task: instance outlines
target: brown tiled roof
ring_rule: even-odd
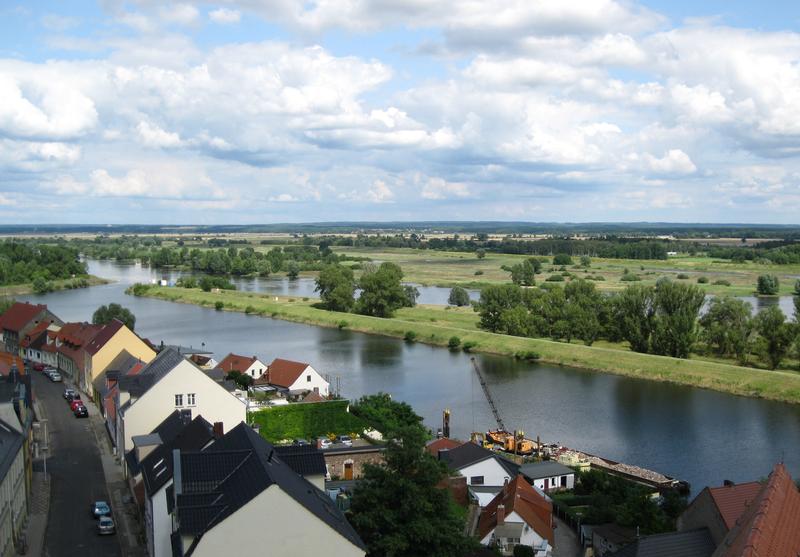
[[[440,450],[450,450],[461,446],[464,442],[444,437],[443,438],[437,439],[430,442],[426,445],[425,450],[433,456],[437,458]]]
[[[106,343],[112,339],[117,332],[125,326],[119,319],[112,319],[112,321],[105,325],[103,327],[86,345],[86,350],[88,354],[94,355],[104,347]]]
[[[504,504],[506,517],[515,512],[541,537],[548,540],[552,547],[555,543],[553,526],[552,505],[529,484],[522,475],[517,475],[515,479],[505,486],[497,496],[485,507],[481,513],[478,526],[479,538],[482,539],[497,526],[497,508],[500,504]]]
[[[747,508],[735,527],[730,531],[714,553],[714,557],[797,557],[800,553],[800,494],[784,465],[781,463],[776,465],[755,499]]]
[[[288,388],[295,382],[310,364],[282,359],[277,358],[268,366],[267,373],[268,374],[267,381],[270,384]]]
[[[218,365],[226,374],[233,371],[245,372],[257,359],[255,356],[249,357],[239,355],[231,353],[229,353]]]
[[[732,529],[736,524],[737,520],[742,516],[749,504],[753,503],[764,485],[756,481],[747,483],[711,488],[707,488],[728,530]]]
[[[19,345],[24,348],[30,347],[38,337],[43,336],[45,332],[50,325],[50,323],[46,321],[41,321],[32,329],[26,334],[24,339],[20,340]]]
[[[321,396],[318,392],[314,391],[309,391],[306,395],[302,400],[302,402],[310,403],[313,402],[321,402],[325,400],[325,398]]]
[[[18,332],[22,329],[41,312],[47,309],[47,305],[33,305],[26,302],[17,302],[10,307],[7,311],[0,316],[0,329],[4,329]]]
[[[79,368],[83,367],[85,359],[85,346],[100,332],[103,327],[102,325],[95,325],[84,322],[82,323],[66,323],[56,334],[56,341],[63,343],[55,349],[72,360]]]
[[[24,374],[25,370],[23,360],[19,356],[3,351],[0,354],[0,375],[7,376],[10,372],[13,365],[16,365],[17,369],[20,374]]]

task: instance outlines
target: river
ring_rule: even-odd
[[[721,485],[724,479],[742,482],[765,477],[777,461],[784,460],[794,478],[800,476],[800,406],[741,397],[705,390],[540,364],[523,363],[509,358],[478,355],[477,359],[483,370],[507,427],[523,429],[528,436],[540,435],[543,441],[556,442],[619,461],[642,466],[689,481],[695,494],[706,485]],[[92,261],[89,272],[118,281],[108,285],[23,298],[48,305],[60,318],[71,321],[89,320],[98,305],[119,302],[137,315],[136,331],[152,341],[204,347],[220,359],[230,352],[258,355],[265,362],[281,357],[309,362],[321,373],[340,377],[342,394],[350,399],[382,390],[412,405],[430,427],[439,427],[443,408],[451,408],[453,434],[466,439],[471,431],[494,427],[492,416],[466,354],[390,338],[298,324],[265,318],[124,295],[124,289],[133,282],[149,281],[151,270],[138,266]]]

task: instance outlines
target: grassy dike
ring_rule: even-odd
[[[711,389],[732,394],[796,403],[800,402],[800,373],[788,371],[768,371],[709,361],[680,359],[646,354],[606,347],[569,344],[543,339],[521,338],[481,331],[476,328],[477,316],[471,309],[445,309],[440,306],[419,306],[398,311],[395,318],[387,319],[328,311],[312,307],[316,301],[235,291],[208,292],[171,287],[150,287],[143,296],[213,308],[222,301],[223,309],[319,326],[344,328],[355,331],[401,338],[409,331],[416,333],[416,341],[437,346],[446,346],[450,337],[457,336],[462,341],[476,343],[472,351],[510,356],[521,352],[536,351],[543,362],[602,372]]]
[[[86,280],[87,284],[78,288],[82,288],[107,284],[112,281],[92,275],[87,275],[73,279],[62,279],[50,281],[52,283],[54,291],[58,291],[68,289],[73,289],[75,282],[82,279]],[[0,287],[0,297],[24,295],[34,293],[32,283],[21,284],[5,286]]]

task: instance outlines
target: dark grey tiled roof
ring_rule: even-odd
[[[288,465],[293,470],[297,473],[303,476],[312,475],[325,475],[327,471],[323,453],[316,447],[312,445],[306,445],[302,446],[294,445],[288,446],[276,446],[275,450],[280,459]]]
[[[182,432],[184,428],[192,422],[192,415],[191,410],[175,410],[157,426],[153,429],[152,433],[160,436],[163,443],[169,443]]]
[[[119,386],[120,390],[129,392],[132,397],[140,397],[185,359],[178,351],[168,347],[163,350],[148,364],[137,374],[132,376],[126,376],[119,379]],[[127,402],[123,407],[128,406]]]
[[[118,356],[107,366],[105,373],[100,375],[94,379],[93,384],[94,390],[101,393],[103,399],[108,392],[107,383],[107,378],[114,378],[118,380],[125,375],[134,365],[141,360],[133,356],[125,350],[122,350]]]
[[[140,465],[147,494],[151,497],[156,493],[173,477],[173,461],[172,450],[177,449],[191,451],[201,449],[213,440],[213,426],[201,416],[198,416],[188,424],[184,424],[182,420],[176,421],[182,425],[174,435],[170,432],[165,433],[169,436],[163,443],[144,458]],[[173,416],[179,413],[176,411],[158,427],[162,427],[169,419],[171,423],[177,423]]]
[[[198,536],[218,524],[271,485],[276,484],[286,493],[313,514],[358,547],[365,549],[363,542],[328,496],[292,470],[277,454],[273,446],[242,422],[202,452],[181,454],[182,494],[178,496],[178,515],[181,534]]]
[[[575,474],[574,470],[555,461],[544,461],[538,462],[523,464],[518,471],[530,480],[532,480],[549,477],[553,477],[570,474]]]
[[[0,481],[2,481],[6,476],[22,446],[24,440],[22,434],[17,431],[0,419]]]
[[[611,555],[615,557],[710,557],[716,549],[708,529],[702,527],[701,529],[682,532],[673,532],[642,537]]]
[[[513,478],[519,473],[519,466],[512,462],[487,449],[481,447],[474,443],[464,443],[463,445],[440,453],[440,459],[453,469],[458,470],[490,458],[494,458],[509,474]]]

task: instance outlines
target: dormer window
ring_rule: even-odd
[[[311,375],[307,375],[307,382],[311,382]]]

